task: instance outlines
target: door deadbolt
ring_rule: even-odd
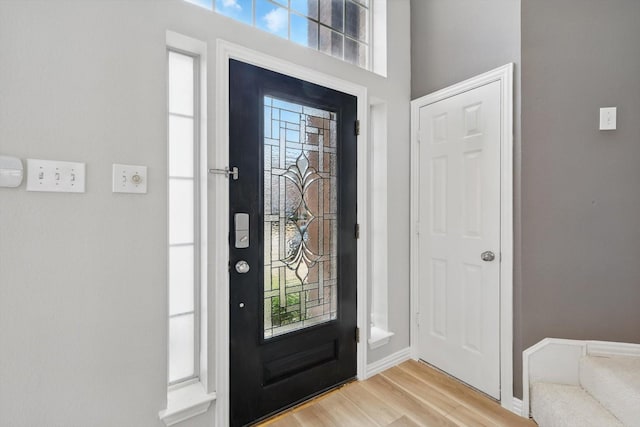
[[[495,259],[495,255],[493,252],[489,251],[486,251],[481,254],[481,259],[484,261],[489,262],[494,260]]]
[[[234,215],[235,229],[235,248],[249,248],[249,213],[237,213]]]
[[[250,269],[250,268],[249,264],[245,261],[244,260],[240,260],[235,264],[235,268],[238,273],[243,274],[247,273]]]

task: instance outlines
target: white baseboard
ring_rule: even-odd
[[[381,359],[375,362],[368,364],[366,368],[366,375],[364,379],[369,378],[387,369],[397,365],[411,358],[411,354],[410,347],[406,348]]]
[[[523,402],[522,400],[515,397],[513,399],[512,411],[516,414],[520,416],[524,416],[523,413]]]

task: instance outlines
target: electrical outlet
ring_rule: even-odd
[[[147,193],[147,166],[131,165],[113,164],[113,176],[112,191],[115,193],[132,193],[143,194]]]
[[[27,159],[27,191],[58,192],[64,192],[85,193],[85,163],[56,161],[33,159]]]

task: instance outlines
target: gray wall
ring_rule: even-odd
[[[640,2],[633,0],[524,0],[522,4],[522,78],[523,84],[522,111],[523,133],[522,174],[522,274],[521,345],[523,350],[546,336],[633,342],[640,343],[640,78]],[[618,106],[618,131],[598,131],[599,107]]]
[[[412,98],[418,97],[507,62],[522,63],[521,117],[518,118],[520,91],[516,86],[515,220],[516,244],[514,304],[514,392],[521,398],[521,351],[546,337],[640,342],[640,192],[637,187],[640,182],[640,120],[640,3],[634,0],[523,0],[481,0],[413,0],[412,5]],[[605,106],[618,106],[618,131],[598,132],[598,109]]]
[[[416,98],[511,62],[515,64],[514,89],[514,235],[515,242],[514,303],[514,360],[516,367],[514,374],[517,381],[520,376],[519,362],[521,358],[519,324],[521,283],[520,274],[520,214],[520,157],[521,149],[520,100],[520,0],[411,0],[412,78],[412,98]]]
[[[416,98],[511,62],[519,63],[520,49],[520,0],[411,0],[411,55],[412,71],[411,80],[412,98]]]
[[[168,29],[208,42],[209,107],[215,106],[215,39],[222,38],[368,87],[370,95],[388,103],[389,171],[409,170],[409,0],[394,0],[388,10],[389,78],[384,78],[178,0],[142,1],[1,0],[0,5],[0,154],[24,157],[87,162],[87,192],[83,194],[31,193],[24,189],[0,188],[0,426],[162,426],[156,415],[166,406],[167,345],[166,222],[166,72],[165,33]],[[398,232],[389,238],[389,277],[394,279],[389,297],[389,328],[396,333],[390,344],[370,355],[371,362],[409,346],[408,307],[408,222],[396,218],[409,218],[408,174],[389,174],[388,201],[393,210],[388,228]],[[149,194],[141,195],[111,194],[111,163],[143,164],[149,166]],[[212,412],[184,423],[194,427],[211,425]],[[213,143],[215,120],[212,108],[209,115],[209,144]],[[208,336],[213,343],[213,311]],[[212,265],[226,266],[226,260],[212,260]],[[209,366],[215,364],[215,353],[211,347]],[[209,308],[216,309],[212,291]]]

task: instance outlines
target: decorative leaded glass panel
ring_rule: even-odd
[[[264,339],[336,319],[337,309],[337,127],[336,113],[264,96],[264,329]]]

